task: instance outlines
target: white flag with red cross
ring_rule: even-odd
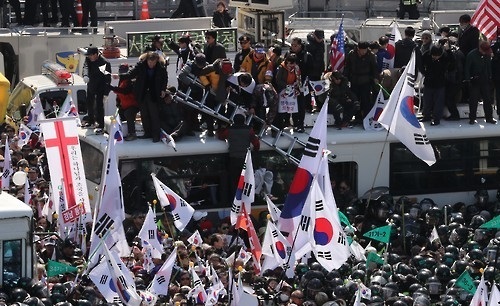
[[[57,212],[63,224],[69,226],[82,214],[84,218],[84,222],[88,222],[92,221],[91,212],[81,151],[78,136],[76,117],[67,117],[65,118],[47,119],[40,122],[40,128],[43,134],[50,173],[52,185],[52,193],[58,196],[60,188],[64,188],[64,193],[66,197],[66,208],[61,210],[57,205]]]

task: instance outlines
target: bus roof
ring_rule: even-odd
[[[228,144],[214,137],[205,137],[198,133],[193,137],[184,137],[176,143],[177,151],[161,142],[156,144],[152,143],[150,139],[140,139],[130,142],[125,142],[117,147],[118,159],[141,158],[150,158],[168,156],[180,156],[184,154],[194,155],[201,154],[214,154],[228,152]],[[485,119],[478,119],[478,123],[471,126],[466,118],[459,121],[441,121],[440,126],[430,126],[430,124],[425,124],[427,137],[431,141],[454,139],[483,138],[499,136],[499,126],[483,122]],[[388,143],[399,142],[392,134],[387,135],[387,130],[379,131],[365,131],[362,126],[356,126],[352,128],[345,128],[338,130],[332,127],[328,127],[327,137],[327,144],[329,148],[335,150],[335,145],[367,143],[382,143],[387,139]],[[108,135],[95,135],[93,130],[84,129],[80,129],[79,133],[80,139],[104,152],[107,145],[108,140]],[[306,133],[292,133],[292,136],[306,143],[311,129],[306,129]],[[287,148],[291,142],[290,138],[281,137],[276,146],[282,148]],[[261,150],[270,150],[269,146],[261,142]],[[270,136],[264,136],[270,142],[274,141]],[[301,148],[297,144],[295,148]]]
[[[0,206],[0,219],[19,218],[24,218],[22,217],[30,218],[33,216],[33,212],[31,208],[23,202],[14,197],[6,192],[0,192],[0,202],[2,203]]]

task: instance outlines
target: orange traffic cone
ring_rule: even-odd
[[[76,15],[78,23],[78,26],[82,26],[83,12],[82,7],[81,0],[77,0],[76,11]]]
[[[150,18],[148,6],[148,4],[147,0],[143,0],[142,4],[141,13],[141,17],[140,15],[141,20],[146,20]]]

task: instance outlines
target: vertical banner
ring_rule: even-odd
[[[59,195],[62,188],[66,197],[66,202],[63,207],[57,206],[57,212],[59,216],[61,224],[69,225],[82,215],[84,223],[92,220],[82,156],[78,136],[76,117],[67,117],[65,118],[49,119],[40,121],[40,127],[45,142],[46,152],[52,184],[52,195]]]

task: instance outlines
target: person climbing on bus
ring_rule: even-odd
[[[165,96],[166,92],[166,86],[168,82],[168,76],[164,65],[165,63],[164,59],[155,52],[150,51],[140,56],[140,62],[127,73],[121,76],[126,79],[135,79],[134,89],[134,93],[140,107],[141,113],[141,119],[145,134],[140,138],[152,138],[155,143],[160,141],[160,128],[159,105],[161,101]],[[113,75],[114,78],[118,78],[118,75]]]
[[[123,77],[129,70],[129,66],[126,62],[119,65],[119,79],[118,86],[110,86],[111,90],[116,93],[116,104],[118,108],[121,121],[126,121],[128,134],[124,139],[127,141],[131,141],[137,138],[135,126],[135,122],[136,116],[139,111],[139,105],[137,101],[133,92],[133,82],[129,79]]]

